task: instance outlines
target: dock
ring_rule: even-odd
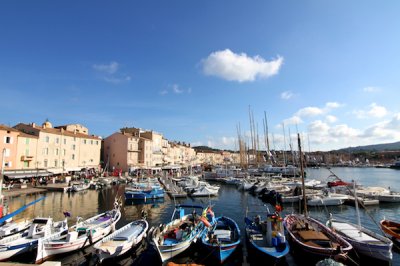
[[[362,205],[367,206],[372,206],[379,205],[379,200],[375,199],[366,198],[358,197],[358,200]],[[348,196],[348,200],[347,198],[346,203],[349,205],[355,206],[355,197],[353,196]]]
[[[185,198],[187,197],[187,193],[180,187],[176,185],[173,181],[166,177],[162,177],[158,179],[162,185],[167,193],[171,198]]]
[[[0,266],[32,266],[32,264],[28,264],[13,262],[0,262]],[[35,265],[46,266],[60,266],[62,265],[61,262],[57,261],[46,261],[41,264],[37,264]]]
[[[48,191],[54,191],[67,192],[67,190],[71,187],[66,183],[55,183],[53,184],[48,184],[44,186],[37,186],[34,188],[39,188],[44,189]]]

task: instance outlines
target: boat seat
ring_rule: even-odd
[[[305,231],[301,231],[297,232],[298,234],[303,240],[308,241],[315,240],[319,240],[328,241],[329,239],[324,233],[312,230],[303,230]]]
[[[121,236],[116,236],[111,240],[116,241],[126,241],[129,239],[127,237]]]

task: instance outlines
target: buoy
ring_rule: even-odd
[[[200,219],[200,221],[202,221],[205,226],[210,227],[211,225],[206,218],[202,216]]]

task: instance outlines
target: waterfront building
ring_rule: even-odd
[[[25,170],[30,169],[35,169],[37,164],[37,158],[36,153],[37,155],[38,140],[38,136],[36,136],[28,134],[21,132],[19,132],[17,139],[17,156],[16,165],[15,169],[21,169]]]
[[[103,153],[104,159],[106,164],[108,164],[109,169],[120,169],[125,172],[129,172],[132,171],[139,166],[139,151],[140,141],[139,132],[133,132],[129,133],[124,131],[122,132],[116,132],[108,137],[104,139],[104,149]]]
[[[6,170],[15,169],[17,165],[17,144],[19,132],[16,129],[0,124],[0,158],[3,163],[2,168],[4,164],[4,170]]]
[[[100,162],[101,138],[93,135],[89,135],[87,128],[78,124],[55,127],[48,121],[39,126],[34,123],[28,124],[20,123],[13,127],[25,134],[37,137],[37,143],[34,155],[29,152],[30,156],[36,158],[35,162],[28,165],[31,169],[33,166],[37,169],[45,169],[54,174],[59,174],[64,172],[79,171],[83,168],[93,168],[98,169]],[[26,151],[22,148],[23,144],[21,143],[21,159]],[[26,143],[27,136],[24,134]],[[29,151],[33,150],[33,148],[29,148]],[[24,141],[21,137],[22,142]]]

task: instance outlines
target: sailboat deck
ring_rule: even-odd
[[[348,237],[355,240],[359,242],[381,242],[381,241],[365,233],[360,231],[356,226],[346,223],[344,223],[332,222],[332,225],[335,229],[336,230],[341,232]]]

